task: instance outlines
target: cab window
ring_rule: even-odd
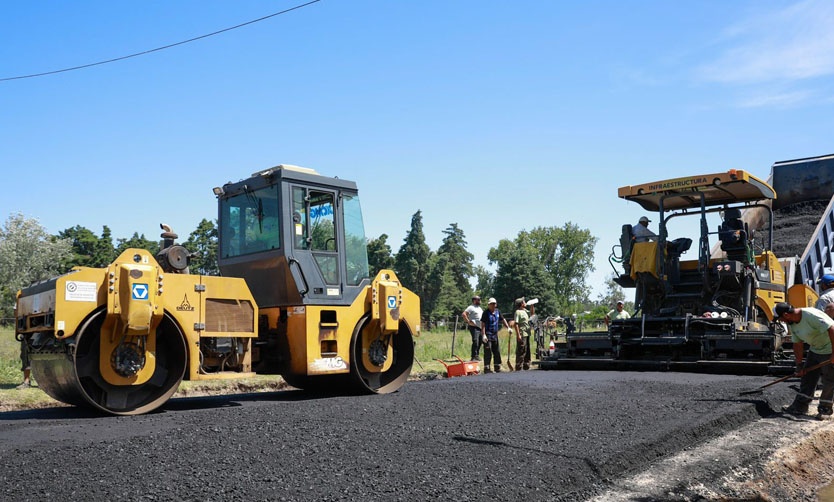
[[[273,186],[257,190],[244,192],[221,201],[220,221],[221,229],[221,237],[220,248],[223,257],[232,257],[280,248],[280,229],[277,187]]]
[[[335,285],[340,284],[340,279],[336,233],[335,202],[335,194],[331,192],[318,191],[295,187],[293,191],[293,205],[294,245],[296,249],[305,249],[310,250],[326,284]]]

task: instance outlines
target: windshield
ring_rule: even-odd
[[[346,247],[347,275],[347,285],[358,285],[363,279],[368,277],[369,273],[367,251],[367,243],[365,235],[361,209],[359,198],[355,196],[344,196],[345,243]]]
[[[278,185],[274,185],[262,189],[245,191],[237,195],[221,200],[219,217],[220,235],[220,253],[223,258],[238,256],[280,248],[280,235]]]

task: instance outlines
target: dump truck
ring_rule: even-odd
[[[144,414],[162,406],[176,391],[181,381],[250,377],[256,374],[281,375],[290,385],[302,389],[336,392],[392,393],[402,387],[411,373],[415,337],[420,335],[420,299],[401,284],[393,271],[385,270],[370,278],[361,208],[355,183],[296,166],[281,165],[254,173],[246,179],[213,188],[218,204],[218,263],[222,276],[189,274],[190,252],[176,242],[177,235],[163,225],[161,252],[155,256],[142,249],[127,249],[106,268],[74,267],[69,273],[23,288],[17,295],[15,336],[28,346],[33,374],[41,389],[56,400],[118,415]]]
[[[618,189],[618,197],[635,203],[655,215],[659,232],[655,241],[636,242],[630,225],[625,225],[609,259],[615,271],[615,281],[624,288],[635,290],[635,311],[630,319],[613,319],[607,331],[571,334],[562,353],[541,362],[544,369],[600,369],[671,370],[744,374],[789,373],[793,367],[792,345],[782,324],[773,321],[773,307],[780,301],[789,301],[797,307],[812,306],[818,297],[817,280],[830,269],[834,219],[831,181],[834,177],[834,156],[776,162],[767,183],[742,169],[657,181]],[[670,220],[696,218],[698,235],[671,239],[668,232]],[[805,226],[787,220],[787,215],[801,212]],[[717,228],[710,228],[707,217],[713,213],[721,218]],[[787,253],[783,256],[776,255],[774,248]],[[694,250],[692,259],[683,256]]]

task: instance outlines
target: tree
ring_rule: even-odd
[[[72,256],[71,240],[50,236],[36,219],[26,218],[21,213],[11,214],[0,231],[0,313],[4,317],[12,317],[16,300],[17,291],[37,281],[56,276],[60,273],[60,269]]]
[[[188,238],[183,244],[184,247],[193,253],[190,263],[190,272],[205,275],[219,275],[218,256],[218,231],[216,225],[211,221],[202,219],[198,225],[196,230],[190,234]]]
[[[110,228],[104,224],[101,235],[98,239],[95,252],[95,256],[91,263],[96,267],[105,267],[114,261],[117,256],[116,250],[113,244],[112,236]]]
[[[606,286],[605,292],[599,294],[597,303],[607,308],[606,313],[615,306],[617,301],[621,300],[625,301],[625,294],[621,286],[614,281],[615,274],[614,276],[613,274],[607,278],[605,286]],[[629,304],[633,306],[633,302],[625,302]],[[628,310],[629,305],[625,305],[626,309]]]
[[[552,264],[549,268],[555,283],[556,291],[568,305],[588,299],[590,289],[586,282],[589,273],[593,271],[594,249],[598,239],[592,236],[589,230],[580,228],[569,221],[559,230],[558,243]]]
[[[491,249],[488,255],[490,262],[498,264],[494,282],[494,295],[500,305],[508,309],[512,306],[514,300],[519,297],[524,296],[529,299],[535,297],[540,299],[540,305],[536,311],[556,313],[561,308],[554,287],[554,282],[538,255],[538,250],[522,237],[515,241],[501,240],[498,248]]]
[[[471,289],[470,279],[473,275],[473,267],[472,263],[474,256],[468,251],[464,233],[458,226],[457,223],[451,223],[449,227],[442,232],[446,235],[436,254],[446,257],[453,278],[458,290],[464,294],[468,293]]]
[[[470,286],[463,290],[457,284],[452,263],[447,255],[437,253],[432,256],[431,260],[430,273],[427,292],[424,298],[426,303],[425,310],[431,319],[439,319],[452,317],[460,314],[469,304],[472,291]]]
[[[98,242],[98,238],[93,232],[86,228],[79,225],[60,231],[57,236],[60,239],[67,239],[71,244],[72,254],[67,262],[62,266],[62,271],[67,271],[76,266],[91,267],[97,250]]]
[[[159,251],[160,247],[158,242],[148,240],[142,233],[141,237],[136,231],[130,239],[119,238],[116,248],[116,255],[120,254],[129,248],[134,248],[145,249],[155,256]]]
[[[446,236],[436,254],[432,255],[428,265],[429,275],[425,293],[422,299],[425,304],[424,311],[433,319],[446,318],[459,314],[469,303],[472,290],[469,278],[473,275],[472,254],[467,251],[465,237],[463,233],[458,227],[456,223],[452,223],[444,232]]]
[[[375,277],[380,270],[385,269],[393,269],[395,265],[391,247],[387,243],[388,235],[383,233],[378,238],[368,240],[367,247],[369,265],[371,277]]]
[[[503,240],[488,252],[488,260],[498,265],[494,284],[496,297],[502,305],[506,305],[515,298],[523,295],[529,297],[538,296],[542,303],[539,312],[557,313],[561,310],[574,307],[587,299],[589,289],[586,284],[587,275],[593,270],[593,248],[597,240],[590,232],[569,222],[562,227],[538,227],[530,231],[521,231],[514,241]]]
[[[397,253],[395,260],[395,271],[398,277],[405,287],[416,293],[421,299],[421,313],[425,315],[428,296],[428,280],[430,271],[432,253],[425,241],[425,237],[423,232],[422,215],[420,209],[412,216],[411,227],[407,234],[403,244]]]
[[[101,268],[105,267],[111,263],[115,257],[115,253],[109,228],[104,225],[101,237],[97,237],[92,231],[79,225],[59,232],[57,238],[62,239],[68,239],[72,247],[72,255],[61,268],[63,272],[69,271],[74,266]]]
[[[476,278],[476,284],[475,293],[481,296],[491,294],[494,289],[494,275],[489,270],[482,266],[479,265],[474,267],[474,274]],[[482,298],[482,301],[486,301],[488,298]]]

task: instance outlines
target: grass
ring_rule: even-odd
[[[470,359],[472,342],[470,333],[465,326],[459,326],[456,333],[452,330],[436,330],[422,333],[420,337],[415,339],[415,358],[420,364],[415,363],[413,373],[440,374],[445,375],[445,367],[437,359],[456,361],[455,355],[466,361]],[[502,358],[506,367],[507,353],[507,341],[508,333],[505,328],[499,335],[499,345]],[[513,358],[515,354],[515,345],[513,341]],[[483,360],[483,347],[479,353]],[[454,338],[454,350],[452,350],[452,342]]]
[[[14,338],[14,330],[11,328],[0,328],[0,386],[4,386],[12,384],[17,385],[22,381],[22,373],[20,369],[19,349],[20,345]]]
[[[20,344],[15,340],[13,328],[3,326],[0,330],[0,411],[6,411],[22,409],[37,408],[61,405],[36,387],[19,390],[15,388],[23,381],[23,374],[21,370],[20,351]]]
[[[15,340],[13,328],[0,328],[0,412],[24,409],[39,408],[64,405],[47,395],[37,387],[37,382],[33,380],[33,387],[25,389],[16,388],[22,381],[19,356],[20,344]],[[456,355],[465,360],[469,360],[471,349],[471,337],[468,330],[463,326],[459,326],[458,331],[442,329],[424,332],[415,339],[415,362],[411,373],[415,379],[445,376],[447,370],[437,359],[456,361],[452,356]],[[285,382],[279,376],[258,376],[252,378],[202,381],[197,382],[187,381],[182,382],[176,395],[177,397],[216,394],[229,394],[245,392],[274,391],[286,387]],[[500,338],[500,348],[505,367],[507,358],[507,330],[502,330]],[[451,347],[454,338],[454,351]],[[513,354],[516,348],[513,342]]]

